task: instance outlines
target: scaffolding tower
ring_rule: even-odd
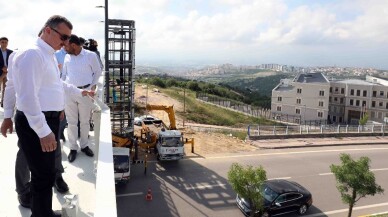
[[[133,121],[134,115],[134,109],[133,105],[134,99],[134,82],[133,78],[135,69],[135,22],[131,20],[126,20],[108,19],[108,53],[107,70],[105,73],[105,103],[109,106],[111,114],[111,119],[112,133],[121,136],[131,138],[133,137],[134,127]]]

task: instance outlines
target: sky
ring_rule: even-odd
[[[264,63],[273,63],[297,66],[332,66],[388,69],[388,0],[135,0],[109,0],[108,9],[110,19],[134,20],[136,29],[136,43],[135,54],[136,64],[159,65],[204,65],[230,63],[237,65],[258,65]],[[10,49],[18,49],[27,47],[33,43],[41,27],[51,15],[58,14],[66,17],[74,24],[73,33],[84,38],[95,38],[99,43],[99,51],[104,54],[104,10],[95,6],[104,5],[104,0],[15,0],[0,6],[0,17],[1,23],[0,36],[8,36]]]

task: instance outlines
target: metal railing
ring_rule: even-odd
[[[384,136],[385,132],[387,132],[388,127],[384,124],[372,124],[368,125],[322,125],[318,126],[310,125],[299,125],[275,126],[253,125],[248,125],[248,136],[250,137],[254,136],[275,135],[286,135],[309,134],[342,134],[346,133],[350,134],[354,133],[355,134],[373,134],[380,133]]]

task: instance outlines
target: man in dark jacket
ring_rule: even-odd
[[[0,40],[1,52],[2,54],[0,58],[0,87],[2,95],[1,100],[1,107],[3,107],[4,92],[7,79],[7,75],[8,61],[10,55],[13,51],[7,48],[8,44],[8,38],[4,37],[1,37]]]

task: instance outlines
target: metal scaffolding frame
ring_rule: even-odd
[[[111,115],[111,119],[112,133],[118,135],[132,138],[134,129],[133,119],[134,117],[134,109],[133,105],[134,99],[134,82],[133,78],[135,69],[135,39],[136,35],[135,26],[135,22],[131,20],[126,20],[108,19],[108,37],[107,41],[108,45],[106,74],[105,75],[105,103],[110,107]]]

